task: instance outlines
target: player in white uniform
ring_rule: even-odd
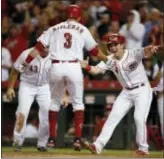
[[[136,127],[136,141],[139,147],[135,154],[142,155],[147,155],[148,153],[147,135],[146,128],[146,122],[152,98],[152,91],[142,63],[142,58],[145,56],[149,56],[157,51],[158,47],[150,46],[144,48],[138,49],[124,50],[124,41],[125,41],[123,37],[117,34],[112,34],[107,36],[105,40],[107,43],[107,48],[112,54],[108,56],[108,62],[101,62],[96,66],[88,66],[85,62],[81,62],[81,66],[89,71],[89,73],[94,74],[104,73],[107,69],[113,71],[123,88],[120,94],[117,98],[114,104],[111,112],[103,128],[101,133],[94,143],[92,144],[86,141],[85,144],[93,153],[101,153],[103,148],[111,137],[112,134],[115,128],[123,117],[129,110],[134,104],[135,107],[134,116]]]
[[[49,71],[52,65],[51,61],[48,56],[44,58],[40,57],[39,55],[29,63],[28,67],[26,67],[22,66],[22,62],[25,60],[29,53],[33,48],[31,48],[22,52],[22,53],[15,62],[11,73],[9,85],[7,92],[7,96],[10,101],[15,97],[14,86],[15,83],[17,79],[18,74],[20,73],[20,81],[18,96],[18,107],[16,113],[16,121],[14,130],[13,145],[15,149],[15,151],[20,151],[24,141],[24,131],[29,112],[34,99],[38,102],[39,107],[39,119],[38,138],[37,149],[40,151],[46,151],[46,145],[48,140],[49,134],[49,128],[48,113],[51,100],[50,96],[49,79]]]
[[[161,68],[160,68],[157,66],[158,64],[155,65],[159,68],[159,72],[155,72],[154,75],[155,73],[154,77],[156,80],[156,77],[158,82],[157,87],[154,88],[154,91],[157,92],[158,98],[157,100],[158,110],[160,121],[161,128],[161,132],[163,140],[164,140],[164,122],[163,124],[164,120],[163,122],[164,118],[163,120],[164,105],[163,100],[164,102],[164,90],[163,86],[164,88],[163,83],[164,85],[163,80],[164,77],[163,74],[164,76],[163,71],[164,64],[163,62]]]
[[[97,56],[98,59],[105,61],[107,60],[107,57],[102,53],[98,47],[98,45],[91,35],[89,31],[86,27],[79,23],[81,19],[81,9],[76,5],[70,5],[67,9],[68,20],[64,22],[58,24],[50,28],[46,31],[38,38],[38,42],[32,52],[30,53],[25,62],[27,65],[38,53],[42,56],[41,52],[44,47],[48,46],[52,61],[53,65],[51,70],[50,81],[51,94],[52,100],[50,108],[49,116],[50,128],[50,135],[49,146],[54,146],[54,141],[55,143],[57,125],[58,113],[60,109],[61,99],[64,89],[65,84],[72,101],[73,109],[74,113],[75,133],[74,145],[75,150],[81,150],[81,141],[82,131],[84,116],[83,91],[83,76],[81,68],[79,61],[83,60],[83,50],[84,46],[87,49],[91,56]]]

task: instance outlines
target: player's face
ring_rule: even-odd
[[[108,47],[109,52],[114,53],[118,52],[120,49],[120,44],[118,43],[109,43],[111,44],[107,44],[107,49]]]

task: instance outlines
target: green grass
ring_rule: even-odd
[[[87,159],[87,156],[91,156],[92,155],[89,151],[85,149],[79,152],[75,151],[72,149],[61,148],[53,149],[48,149],[48,152],[38,152],[35,147],[23,147],[21,152],[18,153],[14,152],[12,147],[2,147],[2,156],[7,157],[14,157],[16,158],[17,156],[21,157],[23,156],[28,157],[32,156],[32,157],[36,156],[37,157],[41,156],[44,157],[64,156],[86,156]],[[133,157],[134,151],[126,150],[104,150],[102,154],[98,156],[102,156],[117,157]],[[151,151],[149,156],[146,158],[162,158],[163,156],[163,152],[161,151]]]

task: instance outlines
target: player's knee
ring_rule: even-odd
[[[19,132],[22,130],[24,124],[24,120],[25,118],[23,114],[22,113],[18,113],[17,117],[16,126],[16,131]]]
[[[140,116],[134,116],[134,120],[137,126],[138,125],[143,125],[145,122],[144,118],[143,118]]]

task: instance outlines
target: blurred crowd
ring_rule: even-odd
[[[2,0],[2,68],[2,81],[8,80],[9,76],[9,71],[12,66],[12,64],[24,49],[26,49],[35,45],[37,37],[45,30],[54,25],[62,21],[66,20],[66,16],[65,11],[68,4],[75,3],[79,5],[82,9],[83,13],[83,17],[81,23],[88,27],[95,39],[100,42],[104,35],[111,33],[119,33],[125,36],[126,40],[125,48],[139,48],[147,45],[152,43],[155,44],[161,44],[163,41],[163,17],[161,11],[155,8],[146,1],[110,0],[101,1],[99,0],[88,1],[90,0],[81,1],[73,0],[68,1],[66,0],[55,1],[39,0],[30,0],[26,1],[14,0]],[[102,76],[94,77],[88,77],[91,79],[96,79],[115,80],[113,73],[108,72]],[[96,64],[98,61],[91,59],[89,63]],[[105,47],[102,45],[102,50],[107,54]],[[84,49],[85,54],[84,55],[85,59],[87,57],[87,53]]]

